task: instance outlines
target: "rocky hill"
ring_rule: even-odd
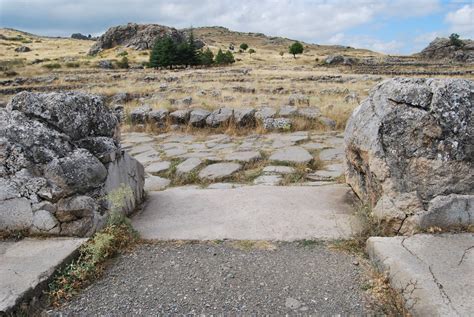
[[[98,38],[96,42],[91,48],[89,52],[90,55],[94,55],[103,50],[111,48],[120,45],[140,50],[150,49],[155,41],[157,37],[168,35],[177,42],[181,41],[185,39],[185,33],[174,28],[155,24],[143,24],[130,23],[109,28],[103,35]]]
[[[454,45],[448,38],[436,38],[424,49],[418,54],[422,58],[427,59],[450,60],[460,62],[474,63],[474,41],[469,39],[465,40],[462,40],[463,45],[459,46]]]

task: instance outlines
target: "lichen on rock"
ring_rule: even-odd
[[[86,236],[93,233],[103,225],[110,209],[106,199],[107,195],[121,186],[128,186],[133,193],[133,198],[127,199],[122,210],[126,214],[132,212],[143,199],[144,173],[143,167],[120,148],[117,117],[104,103],[101,97],[79,92],[55,93],[44,94],[23,92],[13,97],[5,109],[0,111],[0,230],[28,230],[35,233]]]

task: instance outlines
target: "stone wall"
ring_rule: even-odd
[[[105,106],[102,98],[84,93],[54,93],[42,94],[23,92],[13,97],[5,109],[0,110],[0,230],[26,230],[33,233],[85,236],[92,234],[104,224],[111,205],[106,196],[119,189],[126,188],[129,195],[123,195],[122,212],[129,215],[143,200],[144,172],[143,167],[120,148],[118,128],[118,119],[114,113]]]
[[[385,81],[373,88],[369,96],[353,113],[347,125],[345,133],[346,159],[347,163],[346,180],[360,198],[373,207],[374,215],[388,222],[396,232],[410,232],[419,228],[428,228],[432,226],[445,227],[474,224],[474,83],[468,80],[458,79],[416,79],[396,78]]]

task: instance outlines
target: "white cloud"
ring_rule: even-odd
[[[417,17],[427,15],[440,10],[440,0],[258,0],[219,0],[137,0],[133,1],[119,0],[0,0],[0,25],[19,28],[30,32],[47,35],[58,35],[67,36],[74,32],[97,34],[111,26],[129,22],[146,23],[157,23],[181,28],[192,26],[210,26],[217,25],[244,32],[260,32],[269,35],[286,37],[316,43],[346,44],[339,41],[341,35],[354,29],[382,22],[387,19]],[[359,40],[344,38],[349,44],[360,47],[368,43],[369,48],[387,52],[392,49],[398,49],[402,45],[396,40],[378,40],[367,37]]]
[[[446,15],[445,20],[450,26],[450,31],[452,32],[459,33],[463,37],[474,38],[474,4],[469,4],[465,5],[457,10],[452,12],[450,12]]]

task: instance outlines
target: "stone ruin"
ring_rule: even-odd
[[[5,109],[0,110],[0,230],[5,231],[23,230],[32,233],[74,236],[89,236],[103,226],[112,207],[111,201],[107,198],[109,194],[123,191],[124,195],[119,197],[118,208],[125,214],[132,213],[144,199],[144,171],[142,165],[121,149],[119,139],[119,121],[115,113],[108,109],[100,97],[82,93],[54,93],[42,94],[23,92],[13,97]]]
[[[346,180],[360,198],[373,208],[373,214],[387,223],[398,233],[411,233],[421,228],[474,225],[474,82],[462,79],[416,79],[396,78],[385,81],[373,88],[369,96],[353,113],[347,125],[345,133],[346,159],[347,163]]]

